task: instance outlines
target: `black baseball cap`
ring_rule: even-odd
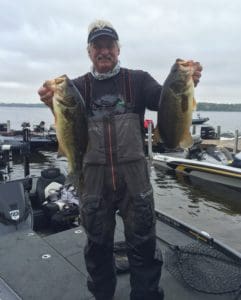
[[[90,43],[94,41],[97,38],[101,36],[106,36],[110,37],[115,40],[118,40],[119,38],[117,33],[113,28],[106,26],[102,28],[96,28],[92,29],[88,36],[88,43]]]

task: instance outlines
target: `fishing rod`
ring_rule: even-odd
[[[23,144],[21,148],[21,154],[23,155],[24,169],[24,177],[27,177],[30,173],[30,164],[29,166],[30,158],[30,130],[28,124],[24,125],[22,125],[23,129],[22,133],[23,135]]]

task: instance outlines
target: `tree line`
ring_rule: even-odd
[[[7,107],[47,107],[42,103],[0,103],[0,106]]]

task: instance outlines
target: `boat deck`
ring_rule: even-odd
[[[82,300],[93,299],[86,286],[86,281],[87,273],[85,268],[83,251],[86,238],[82,226],[47,236],[41,236],[32,231],[24,231],[12,233],[1,237],[0,242],[0,298],[6,300],[10,299],[39,300],[45,299],[52,300],[58,299],[65,300]],[[185,300],[234,299],[230,294],[223,295],[212,295],[201,293],[181,284],[166,270],[164,262],[161,284],[165,292],[165,300]],[[168,249],[168,244],[186,245],[194,240],[192,238],[165,223],[158,220],[157,225],[157,241],[163,253]],[[118,282],[115,296],[115,300],[129,299],[130,287],[128,274],[122,274],[118,276]],[[115,237],[116,241],[124,241],[122,220],[117,215],[117,224]]]

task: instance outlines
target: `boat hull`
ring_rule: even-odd
[[[174,170],[179,173],[182,173],[186,175],[196,177],[209,182],[215,183],[226,186],[237,191],[241,192],[241,169],[228,166],[199,161],[173,157],[162,155],[154,155],[153,162],[154,166]]]

